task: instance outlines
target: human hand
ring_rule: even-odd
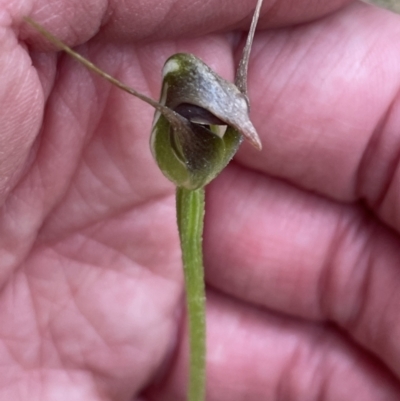
[[[49,45],[20,20],[28,14],[70,45],[84,44],[78,50],[110,74],[155,99],[159,96],[161,68],[166,58],[177,51],[193,52],[224,77],[232,80],[240,49],[239,35],[226,29],[248,28],[253,4],[215,2],[215,11],[169,2],[115,3],[112,12],[99,2],[64,2],[56,9],[46,3],[9,10],[14,26],[3,16],[2,64],[2,135],[1,172],[0,261],[2,290],[0,300],[1,376],[0,399],[34,400],[185,400],[187,358],[182,307],[182,274],[174,207],[174,188],[158,170],[150,154],[148,142],[153,112],[147,105],[109,85],[63,54],[38,53]],[[260,28],[283,27],[257,34],[250,63],[249,88],[254,122],[262,138],[264,148],[260,154],[244,144],[236,160],[208,189],[204,250],[208,285],[208,400],[324,399],[363,400],[397,399],[400,392],[397,377],[400,361],[396,345],[396,270],[398,234],[386,227],[397,229],[395,202],[397,55],[398,17],[359,3],[344,8],[340,2],[314,7],[282,1],[262,17]],[[15,35],[30,45],[29,52],[15,41]],[[295,29],[292,24],[306,22]]]

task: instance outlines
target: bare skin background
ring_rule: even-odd
[[[49,28],[71,46],[82,45],[81,50],[104,69],[155,99],[160,87],[160,68],[168,56],[179,50],[197,54],[227,79],[232,79],[241,36],[237,29],[247,29],[254,2],[231,2],[229,9],[219,0],[202,8],[189,2],[136,3],[54,2],[2,2],[0,51],[2,151],[0,155],[1,187],[0,241],[1,279],[0,309],[1,367],[0,399],[111,399],[184,400],[186,372],[182,325],[182,281],[174,209],[174,189],[155,168],[148,147],[148,133],[153,111],[114,89],[62,56],[38,53],[50,47],[21,24],[23,14],[42,22],[51,20]],[[399,19],[396,15],[356,2],[279,2],[271,3],[262,16],[252,55],[249,87],[253,120],[262,137],[263,151],[259,154],[244,145],[234,163],[209,189],[204,247],[208,292],[209,350],[209,399],[302,399],[397,400],[399,395],[400,354],[398,345],[399,275],[398,149]]]

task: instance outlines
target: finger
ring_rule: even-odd
[[[343,400],[360,401],[397,400],[400,393],[400,386],[385,368],[359,349],[351,345],[344,336],[331,327],[303,323],[296,320],[278,316],[209,292],[207,318],[208,325],[207,334],[207,401],[237,401],[245,399],[251,401],[282,399],[289,401],[302,399],[312,401]],[[187,358],[186,343],[182,343],[176,358],[176,364],[164,383],[151,390],[149,398],[159,401],[185,401]]]
[[[35,72],[31,67],[30,60],[25,51],[20,47],[12,29],[6,26],[0,26],[0,75],[1,79],[0,102],[1,111],[0,115],[1,133],[0,177],[0,203],[3,203],[4,199],[17,180],[29,151],[35,138],[35,132],[40,125],[40,111],[43,107],[43,98],[37,86],[38,82]]]
[[[398,111],[399,107],[400,61],[399,52],[394,51],[400,31],[400,16],[361,3],[357,3],[316,23],[259,35],[254,50],[250,76],[254,85],[250,85],[250,96],[253,106],[253,118],[256,128],[262,133],[263,153],[257,153],[244,146],[239,158],[245,165],[285,179],[302,187],[336,199],[350,201],[364,199],[387,223],[400,228],[400,214],[396,213],[399,202],[398,150],[400,146]]]
[[[373,218],[360,207],[355,205],[337,204],[274,179],[246,171],[232,165],[210,187],[208,192],[204,242],[206,274],[208,283],[229,294],[257,305],[313,321],[332,322],[342,328],[360,344],[381,358],[400,377],[400,350],[397,343],[397,334],[400,329],[400,320],[397,312],[400,306],[398,261],[400,257],[398,236]]]
[[[45,26],[63,40],[75,45],[88,39],[87,35],[93,36],[101,26],[113,40],[146,40],[175,39],[193,35],[198,36],[217,31],[236,29],[248,29],[256,1],[231,1],[228,8],[225,2],[221,0],[201,4],[190,0],[166,0],[161,3],[156,0],[126,3],[122,1],[106,2],[93,1],[83,3],[76,0],[70,0],[57,3],[50,3],[46,0],[36,0],[29,16],[41,23],[47,22]],[[340,8],[351,0],[337,0],[329,2],[309,1],[303,1],[294,3],[288,0],[275,2],[270,0],[265,0],[262,12],[262,27],[273,27],[303,22],[318,18]],[[65,32],[65,26],[72,28]],[[37,40],[39,36],[31,33]]]
[[[14,31],[10,25],[11,20],[7,18],[7,13],[3,13],[2,22],[0,29],[0,122],[1,129],[0,176],[0,259],[1,266],[0,281],[0,288],[8,278],[12,269],[21,259],[15,255],[21,256],[26,250],[27,241],[30,237],[30,230],[26,230],[30,223],[30,213],[35,206],[34,202],[22,203],[18,197],[14,198],[12,203],[8,201],[9,194],[13,191],[30,166],[33,157],[31,152],[41,124],[41,114],[44,104],[43,94],[39,88],[40,84],[26,52],[19,44]],[[17,209],[21,214],[21,221],[16,218]]]

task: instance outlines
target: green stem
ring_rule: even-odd
[[[190,190],[178,187],[176,194],[178,227],[180,237],[184,270],[186,293],[186,298],[189,326],[190,358],[188,397],[188,401],[203,401],[205,394],[205,354],[206,350],[205,341],[206,334],[205,323],[205,292],[204,275],[202,255],[202,242],[204,211],[205,202],[204,197],[204,189]]]

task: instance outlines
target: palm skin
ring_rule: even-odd
[[[0,197],[2,201],[0,220],[0,345],[0,400],[184,400],[187,368],[181,263],[174,208],[174,187],[159,173],[147,146],[153,112],[149,106],[111,86],[64,55],[38,52],[49,46],[20,19],[28,14],[70,45],[84,44],[78,50],[106,71],[140,91],[157,99],[163,61],[174,52],[194,52],[225,78],[232,79],[240,47],[238,34],[226,28],[246,29],[254,2],[233,2],[229,10],[216,0],[214,14],[209,7],[194,11],[188,2],[114,4],[111,17],[103,3],[64,2],[57,10],[37,4],[28,10],[7,8],[11,20],[4,19],[0,54],[2,150],[0,157]],[[208,400],[396,400],[400,397],[399,296],[400,225],[398,156],[400,55],[397,36],[400,32],[400,17],[362,4],[280,2],[262,17],[251,60],[249,87],[253,119],[264,145],[260,154],[244,144],[236,159],[208,188],[204,243],[206,276],[208,286]]]

